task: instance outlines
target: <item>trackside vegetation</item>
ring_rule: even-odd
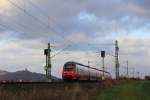
[[[110,87],[107,88],[97,94],[98,95],[94,97],[94,100],[150,100],[150,81],[129,81],[125,82],[122,84],[117,85]]]

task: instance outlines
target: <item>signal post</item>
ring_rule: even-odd
[[[105,55],[105,51],[101,51],[102,63],[102,67],[103,65],[102,70],[103,68],[103,74],[102,79],[103,81],[105,77],[103,76],[105,76],[104,73],[105,69],[104,62]]]
[[[48,82],[51,82],[52,81],[51,74],[51,46],[49,42],[48,44],[48,49],[46,49],[44,50],[44,54],[46,57],[46,67],[45,65],[46,76],[48,80]]]
[[[116,72],[116,79],[119,79],[119,67],[120,67],[118,54],[119,50],[118,43],[117,39],[115,42],[115,60]]]

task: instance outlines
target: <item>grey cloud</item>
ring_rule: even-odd
[[[150,1],[148,0],[131,0],[131,2],[135,3],[140,6],[148,10],[150,9],[150,5],[149,7]]]
[[[32,17],[25,14],[17,8],[13,7],[13,5],[11,5],[12,9],[10,15],[12,16],[7,16],[3,17],[2,15],[3,23],[5,24],[12,27],[16,30],[17,30],[17,34],[16,32],[18,38],[27,39],[37,38],[50,37],[49,41],[50,40],[52,39],[58,40],[59,38],[57,39],[57,35],[52,35],[57,33],[54,32],[56,31],[63,36],[65,36],[71,33],[75,33],[80,32],[86,33],[89,37],[93,36],[97,33],[102,34],[105,36],[111,34],[115,31],[115,26],[117,27],[118,31],[135,29],[144,27],[145,24],[148,23],[149,19],[148,17],[149,13],[145,15],[142,15],[146,18],[141,17],[141,13],[140,9],[145,10],[138,3],[133,0],[132,1],[116,0],[104,1],[106,0],[82,0],[84,1],[76,0],[46,0],[42,1],[38,0],[28,0],[24,1],[16,0],[12,2],[14,2],[25,9],[30,13],[37,17],[38,19],[42,21],[42,23],[33,18]],[[79,20],[79,15],[83,12],[85,12],[90,15],[92,14],[96,16],[97,20],[96,22],[89,22],[86,20]],[[125,16],[129,16],[129,18],[123,21],[122,20]],[[31,2],[35,4],[33,6]],[[50,28],[46,27],[50,25]],[[146,0],[143,4],[144,5],[145,4]],[[139,10],[139,12],[136,11]]]
[[[39,40],[41,44],[46,44],[47,42],[56,43],[60,45],[63,47],[67,44],[68,44],[67,38],[72,34],[82,33],[87,41],[81,42],[77,43],[78,47],[75,46],[70,48],[69,50],[85,50],[88,48],[87,43],[90,42],[94,41],[95,38],[99,37],[99,39],[111,36],[112,34],[117,33],[123,34],[124,33],[132,33],[132,31],[137,30],[143,29],[144,26],[148,24],[150,19],[146,16],[142,15],[146,17],[141,17],[141,13],[136,11],[134,7],[138,7],[138,11],[142,7],[136,2],[133,0],[132,1],[116,0],[104,1],[106,0],[82,0],[84,1],[76,0],[41,0],[28,0],[24,1],[16,0],[12,2],[14,2],[25,9],[30,13],[37,17],[41,22],[37,21],[37,19],[31,17],[26,14],[25,13],[12,5],[11,6],[12,9],[5,14],[1,16],[1,23],[6,25],[10,27],[15,30],[14,35],[10,35],[13,37],[24,42],[35,40]],[[93,16],[96,18],[91,20],[85,18],[81,19],[79,18],[81,14],[83,14],[84,13],[86,17],[87,16]],[[37,48],[32,45],[28,44],[30,43],[25,43],[24,46],[33,48]],[[10,31],[6,30],[6,32],[3,29],[1,33],[6,33]],[[76,41],[76,38],[71,38],[69,40],[71,39],[71,41]],[[7,34],[5,38],[11,38]],[[31,2],[35,4],[36,5],[32,5]],[[9,12],[10,14],[7,13]],[[47,27],[50,26],[49,28]]]

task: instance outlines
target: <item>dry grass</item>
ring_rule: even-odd
[[[99,84],[101,83],[78,83],[60,84],[41,84],[43,85],[37,84],[33,85],[29,84],[23,85],[6,85],[0,86],[0,100],[91,100],[95,94],[106,86],[108,86],[112,85],[113,82],[107,81],[106,82]]]

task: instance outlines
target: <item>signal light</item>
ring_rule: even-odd
[[[44,55],[48,55],[48,49],[45,49],[44,51]]]
[[[101,51],[101,57],[104,58],[105,56],[105,51]]]

